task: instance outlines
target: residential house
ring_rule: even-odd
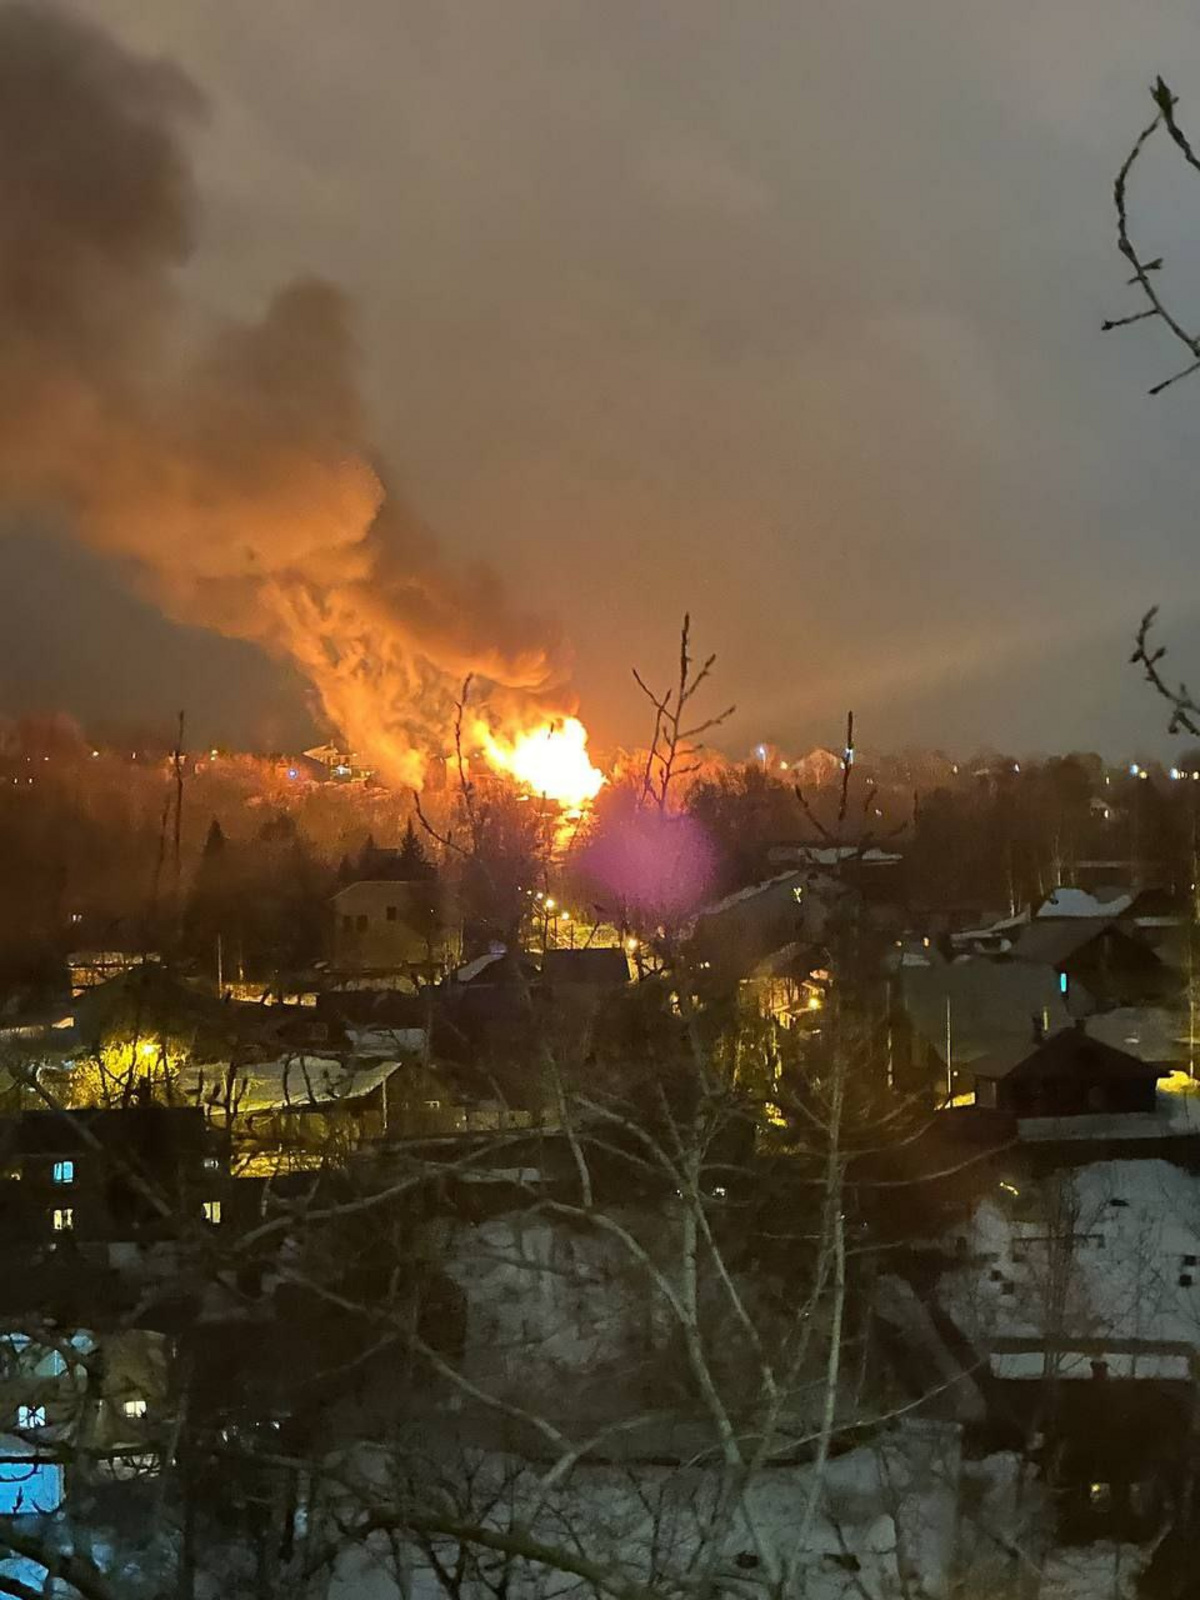
[[[137,1102],[125,1109],[39,1110],[0,1120],[0,1250],[147,1244],[169,1240],[191,1223],[220,1223],[229,1170],[228,1144],[222,1134],[208,1127],[201,1110]]]
[[[982,1374],[993,1430],[1007,1430],[1015,1448],[1025,1448],[1032,1432],[1042,1437],[1045,1467],[1058,1486],[1055,1498],[1064,1533],[1142,1538],[1161,1527],[1162,1495],[1175,1493],[1189,1455],[1200,1337],[1200,1181],[1194,1173],[1162,1159],[1099,1160],[1034,1176],[1015,1167],[977,1200],[970,1215],[944,1236],[945,1263],[937,1276],[937,1300],[965,1343],[963,1361]]]
[[[903,852],[895,847],[810,842],[778,842],[767,849],[767,860],[774,867],[800,868],[811,876],[816,871],[833,876],[845,884],[852,885],[868,905],[901,904],[906,897]]]
[[[845,891],[826,875],[815,877],[810,871],[793,869],[739,890],[697,912],[686,928],[693,960],[703,970],[705,962],[718,979],[735,980],[747,977],[766,956],[796,941],[812,943],[818,941],[827,924],[831,906]]]
[[[1022,1045],[1011,1046],[972,1064],[971,1071],[975,1086],[975,1104],[981,1108],[1001,1111],[1019,1118],[1065,1117],[1136,1113],[1153,1115],[1157,1109],[1156,1088],[1161,1069],[1135,1055],[1090,1036],[1081,1020],[1046,1037],[1038,1023],[1031,1038]]]
[[[50,1336],[41,1325],[36,1332],[10,1328],[0,1334],[0,1515],[47,1515],[57,1510],[65,1497],[70,1466],[85,1454],[95,1475],[116,1479],[154,1469],[152,1448],[167,1419],[167,1340],[159,1331],[131,1328],[105,1332],[67,1327]]]
[[[945,960],[935,947],[923,951],[918,964],[903,963],[895,977],[892,1032],[893,1078],[898,1087],[912,1091],[928,1087],[939,1101],[972,1092],[974,1067],[982,1060],[1023,1048],[1030,1041],[1035,1023],[1048,1035],[1070,1023],[1058,973],[1049,965],[984,957]]]
[[[546,950],[541,958],[540,985],[544,992],[583,988],[592,991],[620,989],[630,982],[630,961],[623,947]]]
[[[309,1170],[341,1163],[362,1144],[383,1139],[388,1127],[388,1082],[404,1065],[395,1053],[382,1057],[351,1057],[328,1054],[288,1054],[268,1060],[182,1067],[172,1088],[177,1098],[200,1108],[210,1123],[227,1134],[233,1149],[233,1166],[238,1176],[259,1176]]]
[[[824,1003],[824,980],[818,973],[828,976],[821,964],[825,958],[818,948],[798,941],[792,941],[760,960],[740,985],[741,994],[755,1011],[787,1028],[810,1021],[819,1013]]]
[[[1051,966],[1058,973],[1064,997],[1074,1014],[1085,1014],[1092,1009],[1151,1003],[1168,998],[1177,986],[1175,978],[1145,941],[1124,930],[1113,918],[1069,914],[1051,917],[1039,916],[1019,931],[1010,953],[1018,960]]]
[[[462,939],[449,897],[438,879],[404,882],[384,878],[360,880],[346,885],[333,896],[332,966],[342,973],[393,972],[401,971],[428,975],[443,969],[456,955]]]

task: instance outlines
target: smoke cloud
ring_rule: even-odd
[[[255,323],[226,323],[197,337],[178,280],[197,238],[197,206],[185,138],[205,108],[196,86],[170,64],[133,55],[104,33],[40,3],[0,5],[0,493],[29,507],[63,507],[86,542],[127,563],[139,584],[175,619],[245,639],[292,661],[311,684],[326,718],[353,748],[396,781],[420,782],[425,752],[444,747],[455,690],[471,672],[499,692],[543,693],[562,679],[563,651],[555,629],[511,610],[493,573],[451,568],[435,541],[388,488],[368,443],[347,301],[335,286],[312,278],[284,285]]]

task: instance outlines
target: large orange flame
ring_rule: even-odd
[[[497,770],[511,776],[519,785],[535,795],[553,800],[567,808],[579,808],[593,800],[606,780],[603,773],[592,764],[587,752],[588,735],[582,723],[574,717],[565,717],[510,736],[482,730],[482,749],[489,763]]]

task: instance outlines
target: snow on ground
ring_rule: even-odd
[[[1040,1600],[1119,1600],[1128,1593],[1144,1553],[1110,1544],[1045,1550],[1047,1520],[1042,1493],[1011,1453],[963,1462],[958,1429],[950,1425],[911,1422],[830,1461],[818,1490],[816,1513],[802,1542],[808,1502],[818,1478],[812,1466],[763,1471],[755,1477],[715,1562],[715,1589],[732,1600],[774,1594],[797,1600],[948,1600],[951,1596],[1016,1594],[1016,1580],[1044,1566]],[[718,1473],[696,1469],[582,1467],[546,1494],[535,1470],[513,1458],[489,1457],[485,1471],[506,1487],[501,1496],[477,1476],[481,1496],[498,1507],[480,1519],[497,1534],[517,1533],[599,1564],[631,1586],[653,1593],[679,1592],[713,1556],[712,1520],[718,1492]],[[339,1564],[329,1600],[432,1600],[440,1593],[427,1557],[410,1548],[399,1586],[388,1551],[380,1546],[348,1550]],[[503,1558],[488,1556],[492,1593],[501,1577],[512,1600],[546,1600],[572,1581],[536,1565],[518,1561],[503,1575]],[[478,1580],[463,1587],[463,1600],[487,1600],[488,1590]],[[452,1567],[455,1547],[446,1544],[438,1552]]]
[[[756,1475],[722,1541],[715,1566],[718,1593],[753,1595],[771,1590],[773,1572],[788,1571],[783,1593],[807,1600],[936,1600],[950,1594],[956,1558],[960,1440],[953,1426],[914,1423],[829,1462],[822,1481],[812,1466],[765,1470]],[[716,1469],[577,1467],[568,1480],[545,1493],[535,1469],[497,1455],[488,1460],[487,1471],[507,1486],[483,1521],[498,1533],[524,1528],[532,1538],[615,1570],[631,1585],[668,1593],[713,1556],[712,1528],[721,1486]],[[339,1567],[330,1600],[392,1600],[386,1551],[349,1550]],[[517,1600],[562,1590],[563,1578],[522,1563],[511,1572],[507,1591]],[[410,1551],[409,1593],[427,1600],[432,1593],[428,1561]],[[816,1490],[815,1512],[803,1542],[806,1508]],[[492,1498],[491,1488],[478,1477],[482,1502]]]
[[[1054,1174],[1023,1187],[1005,1183],[979,1204],[966,1230],[960,1230],[962,1264],[943,1276],[938,1291],[943,1305],[971,1341],[1002,1356],[1006,1376],[1042,1376],[1040,1360],[1027,1373],[1016,1359],[1022,1341],[1034,1347],[1042,1340],[1053,1307],[1060,1307],[1065,1340],[1089,1347],[1066,1357],[1062,1371],[1090,1375],[1089,1360],[1104,1357],[1112,1375],[1186,1376],[1186,1355],[1200,1344],[1200,1179],[1159,1159],[1099,1162]]]

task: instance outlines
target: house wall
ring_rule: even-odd
[[[460,941],[448,895],[437,882],[408,883],[384,881],[364,881],[346,886],[333,899],[332,955],[334,966],[342,970],[383,970],[445,963],[456,953]]]
[[[1032,1117],[1116,1113],[1153,1113],[1156,1109],[1156,1085],[1153,1079],[1090,1080],[1083,1076],[1048,1075],[1039,1079],[1027,1076],[999,1080],[995,1085],[995,1098],[978,1099],[981,1105],[993,1105],[1016,1117]]]

